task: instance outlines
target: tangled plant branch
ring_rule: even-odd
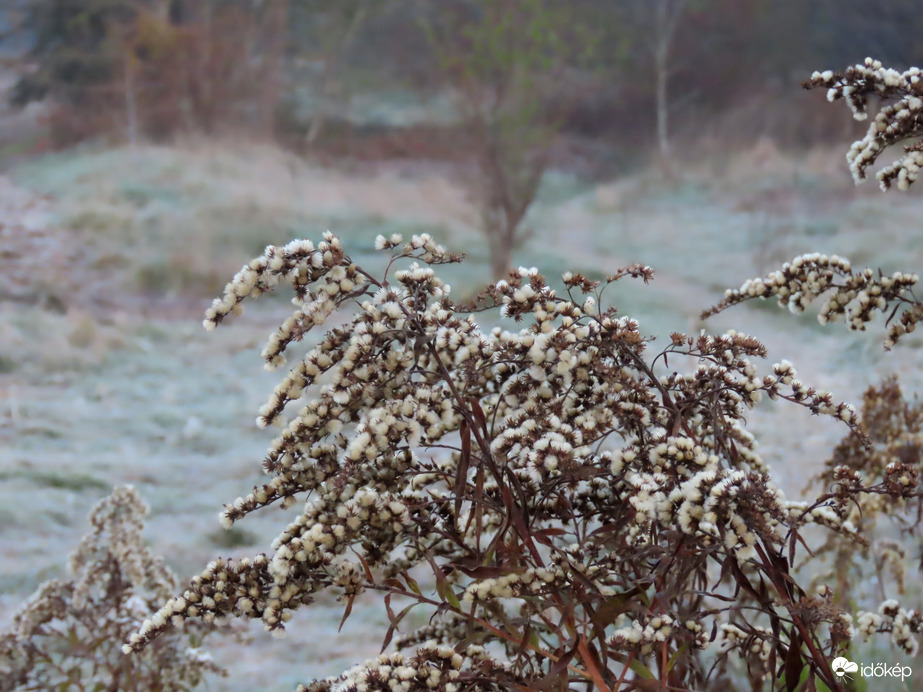
[[[766,277],[747,280],[740,288],[726,291],[724,300],[701,314],[706,319],[730,307],[752,299],[777,298],[779,305],[797,313],[803,312],[812,302],[822,296],[827,295],[817,318],[822,325],[843,319],[851,330],[864,331],[877,314],[890,312],[887,319],[888,329],[884,345],[889,351],[901,337],[914,331],[917,323],[923,319],[923,305],[915,297],[912,290],[919,280],[919,275],[899,272],[886,276],[869,268],[854,272],[849,261],[834,255],[830,256],[814,253],[797,257]],[[900,310],[899,320],[894,320]]]
[[[902,156],[878,172],[877,177],[883,190],[887,190],[896,182],[899,189],[906,190],[918,178],[923,161],[923,143],[919,139],[923,134],[923,85],[921,68],[913,67],[903,72],[884,67],[880,61],[866,58],[864,62],[848,68],[842,73],[830,71],[817,72],[804,84],[805,88],[826,88],[828,101],[845,100],[857,120],[866,120],[869,99],[875,97],[886,104],[873,119],[865,136],[853,144],[847,155],[851,173],[857,182],[865,178],[869,167],[873,165],[886,148],[911,140],[917,140],[904,146]]]
[[[281,427],[262,462],[269,481],[226,506],[221,518],[226,526],[272,504],[304,507],[276,538],[268,555],[213,562],[132,636],[125,651],[143,651],[179,621],[256,617],[274,632],[322,591],[337,594],[348,618],[356,596],[367,590],[381,594],[390,622],[382,647],[396,649],[333,678],[312,681],[301,690],[553,690],[579,685],[599,690],[715,688],[738,676],[794,683],[804,674],[841,690],[828,662],[848,648],[853,620],[831,597],[807,595],[792,569],[805,526],[815,524],[853,540],[857,528],[848,519],[854,497],[879,488],[850,483],[810,504],[785,501],[742,424],[764,395],[838,419],[860,435],[854,409],[798,381],[792,364],[783,361],[761,374],[754,360],[766,357],[762,343],[742,334],[688,336],[674,332],[666,348],[654,355],[637,322],[602,302],[603,289],[625,278],[652,279],[650,267],[630,265],[601,282],[566,273],[560,295],[537,270],[520,268],[464,306],[456,305],[432,266],[459,260],[425,236],[378,238],[375,246],[392,257],[384,276],[376,277],[353,262],[337,237],[328,233],[317,246],[307,240],[270,248],[242,269],[206,314],[206,329],[241,311],[243,302],[289,282],[295,290],[294,312],[269,339],[263,355],[269,368],[281,366],[291,346],[338,311],[347,316],[293,364],[258,416],[259,425]],[[481,331],[473,314],[496,309],[520,329]],[[429,612],[430,624],[394,641],[402,619],[416,607]],[[670,360],[697,363],[689,372],[670,371]],[[916,484],[901,486],[899,498],[917,496]],[[394,263],[410,263],[392,275]]]

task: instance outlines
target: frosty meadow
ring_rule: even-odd
[[[356,263],[336,234],[269,247],[241,270],[206,314],[205,328],[214,328],[242,310],[244,302],[287,284],[294,290],[293,312],[270,337],[262,353],[268,369],[292,363],[259,415],[258,424],[279,429],[261,464],[270,481],[226,505],[221,519],[226,527],[272,504],[303,507],[263,555],[211,562],[184,590],[158,581],[159,610],[140,622],[124,646],[126,660],[148,655],[177,632],[234,618],[256,618],[274,633],[324,591],[340,598],[345,622],[359,593],[377,593],[389,617],[380,656],[333,677],[304,683],[299,690],[592,690],[846,689],[834,662],[851,654],[858,641],[889,633],[893,656],[916,656],[923,616],[889,596],[904,595],[911,536],[921,522],[920,455],[923,448],[923,407],[905,400],[894,378],[868,391],[860,411],[801,380],[788,360],[765,366],[766,349],[757,339],[734,332],[717,335],[673,333],[662,349],[614,305],[621,282],[654,278],[648,265],[626,265],[602,281],[565,273],[557,289],[536,269],[520,268],[467,304],[455,304],[437,269],[462,260],[425,235],[378,237],[376,249],[391,256],[385,272],[374,274]],[[877,313],[890,314],[884,345],[892,348],[923,319],[923,306],[913,294],[918,275],[855,270],[844,258],[809,253],[729,293],[707,316],[744,301],[772,297],[796,313],[821,298],[820,318],[863,330]],[[811,503],[785,500],[744,424],[764,397],[838,420],[845,432],[819,479],[823,487]],[[923,134],[923,91],[917,69],[899,73],[871,61],[840,74],[816,74],[811,81],[863,114],[871,94],[890,101],[849,154],[854,175],[861,178],[887,146]],[[44,662],[17,654],[34,639],[29,622],[47,623],[66,614],[45,606],[41,593],[3,641],[1,665],[26,682]],[[909,187],[918,176],[922,148],[918,142],[878,175],[883,186]],[[99,544],[113,589],[124,584],[126,603],[144,582],[138,560],[113,561]],[[871,569],[880,577],[881,599],[857,603],[849,588]],[[307,353],[293,353],[306,335],[330,322],[327,330]],[[424,611],[429,623],[409,633],[400,627],[411,611]],[[167,689],[148,673],[149,686],[124,687],[116,678],[94,689]],[[510,328],[481,329],[477,317],[497,312]],[[878,536],[878,519],[893,526],[897,539]]]

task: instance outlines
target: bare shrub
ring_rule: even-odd
[[[473,2],[432,2],[435,18],[425,26],[443,78],[454,93],[463,133],[459,146],[471,158],[474,166],[463,178],[480,216],[480,227],[487,241],[492,279],[501,279],[511,268],[514,249],[529,235],[523,222],[538,193],[558,133],[579,100],[574,86],[580,82],[575,66],[586,56],[589,36],[566,6],[555,7],[540,0],[477,0]]]
[[[135,489],[127,486],[116,488],[111,495],[100,501],[90,513],[92,529],[69,559],[72,578],[47,580],[14,617],[11,631],[0,635],[0,690],[64,690],[130,692],[158,692],[193,690],[208,673],[226,674],[200,646],[204,636],[215,628],[201,622],[192,622],[167,634],[138,656],[125,656],[120,646],[177,588],[176,576],[142,543],[143,518],[148,509]]]

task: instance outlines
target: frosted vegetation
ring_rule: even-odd
[[[200,647],[203,637],[216,629],[205,622],[170,634],[141,656],[130,658],[122,655],[118,642],[127,639],[142,620],[177,588],[177,577],[142,542],[143,519],[149,510],[133,487],[119,487],[95,506],[89,515],[91,529],[69,559],[69,578],[47,580],[14,617],[11,631],[0,636],[0,690],[101,689],[98,685],[127,692],[162,690],[189,691],[201,684],[206,674],[228,674],[214,664],[209,654]]]
[[[48,578],[64,576],[64,559],[88,527],[77,520],[115,484],[132,483],[152,507],[146,535],[153,551],[185,578],[218,557],[254,558],[301,512],[266,509],[224,532],[214,517],[221,504],[266,481],[258,463],[271,436],[252,420],[282,375],[258,372],[262,341],[290,312],[281,300],[244,314],[234,328],[204,335],[193,316],[245,260],[293,237],[316,238],[333,228],[356,263],[380,278],[389,254],[374,251],[375,236],[427,234],[450,249],[469,252],[469,262],[438,268],[455,298],[471,298],[489,276],[471,208],[456,187],[431,171],[359,173],[319,171],[267,149],[219,150],[202,146],[182,150],[162,148],[62,154],[13,171],[15,189],[54,194],[40,218],[30,217],[27,239],[54,232],[74,257],[35,261],[35,271],[22,276],[16,299],[0,304],[2,436],[11,442],[0,449],[5,560],[1,577],[5,613]],[[789,387],[787,357],[814,387],[837,394],[825,421],[798,407],[765,402],[745,423],[790,500],[819,496],[820,486],[806,490],[810,477],[831,472],[824,459],[861,457],[859,450],[833,446],[846,434],[842,420],[858,424],[836,401],[860,401],[867,387],[896,370],[906,391],[919,386],[919,339],[908,333],[890,355],[880,349],[887,330],[874,322],[871,335],[820,327],[814,314],[796,317],[754,302],[702,323],[696,316],[721,299],[724,289],[773,271],[786,259],[808,252],[850,257],[855,267],[880,266],[886,275],[923,267],[921,248],[910,231],[923,210],[917,197],[853,189],[838,154],[787,158],[764,142],[746,154],[690,169],[681,182],[666,187],[641,174],[607,185],[591,186],[561,174],[550,174],[527,221],[536,235],[516,253],[517,264],[539,267],[557,292],[565,271],[599,280],[633,261],[652,266],[657,274],[649,286],[620,281],[606,291],[606,303],[637,319],[639,336],[656,335],[655,352],[670,346],[670,331],[715,333],[732,327],[765,343],[771,362],[760,369]],[[212,637],[213,656],[232,676],[212,683],[214,689],[292,689],[298,682],[339,673],[377,653],[389,620],[378,596],[349,589],[365,577],[353,561],[350,569],[337,562],[339,586],[355,597],[352,614],[337,636],[343,605],[324,593],[288,621],[289,639],[272,642],[258,630],[248,646]],[[895,567],[903,558],[896,529],[842,516],[855,529],[879,533],[870,560],[859,560],[850,598],[870,612],[849,625],[869,632],[909,620],[901,606],[920,602],[919,585]],[[640,660],[649,645],[705,644],[683,618],[624,615],[608,645]],[[804,579],[833,587],[810,594],[838,633],[824,632],[833,644],[849,628],[831,601],[845,586],[834,578],[855,555],[834,542],[823,553],[828,562]],[[447,588],[468,604],[515,590],[512,582],[482,588],[468,580],[444,585],[432,569],[416,576],[426,597],[451,603]],[[855,637],[852,660],[894,655],[886,637]],[[32,196],[4,195],[3,228],[22,223]],[[752,633],[723,623],[722,647],[750,647]],[[416,659],[420,667],[454,669],[456,662],[437,647]],[[895,440],[864,430],[883,460],[896,454]],[[680,443],[652,442],[648,457],[687,453]],[[430,615],[411,612],[400,626],[405,635],[422,627]],[[755,650],[754,667],[780,664],[772,647]],[[498,651],[470,651],[465,671],[482,666]],[[893,388],[870,393],[866,403],[899,401]],[[727,550],[741,561],[753,558],[744,537]],[[16,264],[35,260],[38,243],[17,248]],[[631,505],[657,523],[659,509],[636,498]],[[582,662],[594,658],[581,650],[570,663],[594,679]],[[478,316],[484,335],[502,319]],[[306,334],[302,349],[313,347],[323,330]],[[899,593],[900,605],[876,606]],[[730,667],[727,676],[746,676],[742,667]],[[677,354],[669,367],[691,365]],[[886,462],[875,471],[885,483]],[[655,656],[647,672],[659,674]],[[274,563],[273,579],[286,571]],[[531,286],[534,273],[518,277]]]

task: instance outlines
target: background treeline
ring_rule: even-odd
[[[903,68],[923,58],[923,16],[914,0],[882,0],[871,5],[855,0],[432,0],[5,0],[0,15],[4,63],[19,72],[11,98],[18,105],[45,100],[51,144],[59,147],[102,134],[123,138],[165,139],[186,132],[214,133],[229,129],[277,137],[293,147],[343,148],[383,155],[445,155],[453,118],[424,120],[357,118],[349,113],[361,108],[362,98],[393,94],[428,105],[459,90],[458,55],[468,65],[499,60],[494,91],[502,91],[504,75],[517,72],[517,53],[494,50],[489,33],[472,30],[479,22],[507,13],[513,23],[525,5],[548,21],[530,21],[529,32],[553,32],[553,36],[533,36],[555,78],[549,88],[534,91],[537,107],[554,109],[573,146],[607,144],[622,151],[655,151],[661,158],[694,142],[749,140],[765,134],[784,147],[842,138],[826,110],[816,108],[817,94],[801,94],[796,87],[817,68],[840,69],[869,55]],[[508,41],[509,33],[498,27],[495,43]],[[479,79],[490,79],[490,69],[474,69]],[[528,67],[540,79],[533,60]]]

